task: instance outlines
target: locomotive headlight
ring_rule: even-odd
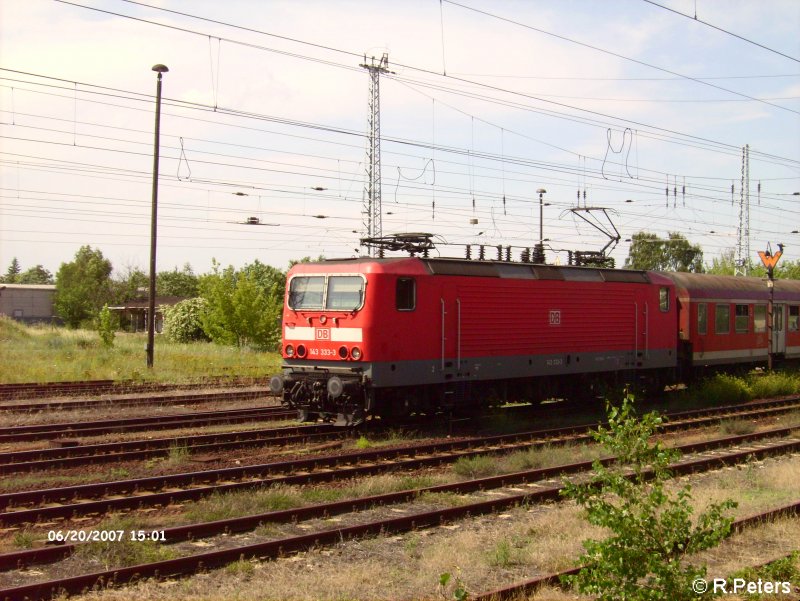
[[[348,350],[346,346],[343,345],[339,348],[338,353],[341,359],[346,359],[348,355]]]
[[[327,317],[325,315],[321,315],[319,318],[319,323],[324,325],[327,321]]]
[[[304,358],[306,355],[306,347],[301,344],[297,346],[297,348],[296,353],[298,358]]]
[[[354,360],[358,360],[362,357],[362,352],[360,348],[354,346],[351,350],[351,355]]]
[[[294,348],[292,345],[287,345],[285,348],[285,353],[287,357],[293,357],[295,353]]]

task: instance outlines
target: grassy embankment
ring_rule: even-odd
[[[155,342],[154,369],[148,369],[145,365],[146,334],[117,333],[112,348],[104,347],[96,331],[72,330],[47,326],[26,326],[4,317],[0,317],[0,383],[63,381],[101,379],[163,381],[176,382],[197,381],[207,377],[226,376],[263,377],[279,371],[280,359],[278,353],[267,353],[244,348],[229,347],[206,343],[179,344],[168,342],[158,335]]]

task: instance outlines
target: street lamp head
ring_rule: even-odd
[[[154,71],[160,73],[168,72],[169,71],[168,67],[162,64],[157,64],[152,67],[152,71]]]
[[[543,194],[547,192],[545,189],[541,188],[536,190],[538,194]]]

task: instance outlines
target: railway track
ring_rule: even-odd
[[[88,437],[120,432],[151,431],[231,423],[238,423],[258,421],[275,421],[296,418],[297,412],[274,406],[263,406],[249,408],[180,414],[163,415],[156,417],[124,418],[120,419],[17,426],[0,428],[0,443],[12,443],[39,440],[53,440],[66,437],[86,436]]]
[[[164,506],[174,502],[198,499],[214,493],[243,490],[280,483],[291,484],[305,484],[403,469],[413,469],[453,462],[462,457],[507,453],[515,450],[589,440],[588,425],[426,444],[315,457],[305,459],[153,477],[4,494],[0,494],[0,527],[46,520],[61,519],[150,506]],[[695,415],[683,420],[677,419],[680,414],[674,414],[671,421],[663,426],[662,431],[678,430],[718,422],[719,416]],[[758,440],[769,436],[788,435],[794,428],[783,428],[762,433],[749,434],[739,440]],[[763,408],[767,411],[786,409],[782,407]]]
[[[167,384],[156,382],[144,382],[103,380],[69,381],[38,383],[22,383],[0,384],[0,400],[54,397],[68,395],[111,394],[149,393],[176,390],[188,390],[208,388],[229,388],[259,386],[266,386],[269,378],[222,378],[208,378],[198,382],[178,384]]]
[[[409,530],[435,526],[454,520],[508,509],[524,503],[530,504],[559,498],[563,484],[552,485],[547,479],[567,473],[579,473],[590,469],[591,461],[572,464],[395,493],[227,520],[165,529],[166,541],[171,542],[254,528],[259,524],[292,521],[333,515],[381,505],[411,501],[426,492],[454,492],[465,493],[491,489],[508,488],[506,495],[455,507],[369,522],[351,526],[193,555],[187,557],[101,572],[2,590],[0,594],[1,599],[45,599],[63,592],[76,593],[91,587],[124,583],[136,578],[177,576],[188,574],[247,558],[269,559],[319,546],[334,544],[347,539],[379,534],[405,532]],[[699,453],[724,446],[746,444],[746,448],[712,455],[685,458],[670,467],[676,476],[715,468],[744,460],[797,451],[800,447],[800,438],[752,446],[752,434],[685,445],[679,448],[685,453]],[[7,569],[57,561],[73,553],[77,545],[66,545],[59,547],[17,552],[0,556],[0,568]],[[775,513],[798,512],[800,501],[789,506],[738,521],[743,527]],[[603,462],[610,463],[615,459],[608,457]],[[518,492],[523,485],[527,490]]]
[[[343,437],[349,431],[323,424],[292,427],[261,429],[224,433],[163,438],[67,447],[0,453],[0,475],[15,473],[58,469],[112,462],[137,461],[167,456],[176,449],[192,454],[215,453],[236,449],[258,446],[280,446],[318,440],[326,440]]]
[[[243,400],[255,400],[274,396],[266,387],[253,390],[219,391],[207,393],[193,393],[126,397],[120,397],[116,396],[102,399],[45,401],[29,402],[13,402],[0,404],[0,412],[25,412],[56,411],[113,407],[158,406],[192,404],[198,404],[212,402],[225,402]]]
[[[306,440],[331,438],[335,436],[330,426],[321,426],[314,431],[308,426],[300,428],[265,429],[209,435],[142,440],[0,453],[0,474],[6,474],[65,468],[104,463],[147,459],[166,456],[175,448],[181,448],[190,453],[216,452],[259,445],[282,445],[300,442]],[[724,407],[724,417],[745,418],[763,418],[781,414],[800,408],[800,400],[785,399],[780,401],[766,401],[760,404]],[[43,431],[37,426],[30,427],[40,431],[20,432],[18,440],[30,440],[34,438],[52,438],[56,435],[87,435],[93,427],[81,431],[71,424],[68,430],[52,432]],[[251,413],[247,410],[233,414],[232,420],[252,421],[254,415],[261,419],[294,417],[294,413],[275,409],[269,413]],[[707,421],[697,421],[710,415],[719,420],[719,415],[705,411],[691,411],[673,414],[673,418],[688,419],[687,425],[711,423]],[[170,421],[165,418],[154,420],[159,428],[170,427]],[[13,441],[13,435],[6,435],[0,429],[0,442]],[[144,429],[152,429],[138,424],[133,424]]]

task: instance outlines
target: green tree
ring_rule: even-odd
[[[276,302],[275,298],[264,291],[253,273],[237,273],[231,265],[221,271],[218,263],[214,262],[212,273],[201,276],[199,285],[201,296],[208,302],[208,309],[202,318],[203,329],[214,342],[239,346],[250,345],[262,348],[274,348],[279,338],[278,318],[282,305]]]
[[[17,257],[13,257],[12,261],[7,270],[6,274],[0,278],[0,282],[9,284],[18,283],[18,278],[21,271],[20,265]]]
[[[692,520],[691,487],[686,485],[675,496],[665,491],[665,484],[672,476],[667,466],[678,458],[678,452],[664,448],[659,442],[651,446],[649,439],[663,419],[653,412],[636,419],[631,398],[627,397],[620,407],[608,407],[608,429],[599,427],[592,437],[616,455],[617,461],[606,468],[599,460],[594,462],[592,480],[580,484],[566,483],[564,494],[584,507],[589,523],[609,529],[610,535],[605,540],[584,540],[586,552],[580,559],[584,567],[577,576],[566,579],[576,585],[580,593],[595,596],[601,601],[689,601],[697,598],[691,587],[693,580],[705,577],[705,566],[687,565],[684,560],[687,556],[716,546],[730,531],[732,519],[723,515],[737,504],[732,500],[711,504],[696,519]]]
[[[190,298],[198,296],[198,276],[194,274],[192,267],[189,263],[185,263],[182,270],[178,271],[177,267],[171,271],[166,271],[158,272],[156,282],[156,286],[157,294],[163,296],[174,296]]]
[[[19,274],[17,279],[17,283],[22,284],[54,284],[54,279],[51,273],[40,264],[37,265]]]
[[[655,234],[642,231],[633,235],[628,257],[625,262],[625,268],[648,270],[693,272],[698,273],[703,272],[703,254],[699,245],[691,245],[681,233],[669,232],[667,240],[660,238]]]
[[[94,250],[88,244],[78,250],[73,261],[68,263],[62,263],[56,276],[54,302],[55,311],[69,327],[76,328],[83,322],[92,318],[111,297],[111,278],[112,265],[99,249]]]
[[[129,265],[118,275],[111,280],[111,295],[113,302],[121,304],[147,295],[146,291],[142,294],[141,290],[149,290],[149,276],[143,272],[140,268]]]

